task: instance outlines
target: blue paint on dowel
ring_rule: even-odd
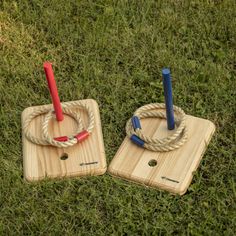
[[[144,145],[144,141],[137,136],[133,134],[130,138],[131,141],[137,145],[143,147]]]
[[[164,92],[165,100],[166,110],[167,122],[167,126],[169,130],[173,130],[175,128],[174,115],[173,106],[172,89],[171,78],[170,71],[168,68],[164,68],[162,71],[163,80]]]
[[[134,129],[134,130],[139,129],[141,129],[141,126],[139,118],[137,116],[133,116],[131,120],[132,121],[132,125]]]

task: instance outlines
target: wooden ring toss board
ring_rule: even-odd
[[[187,115],[186,120],[186,125],[188,132],[188,139],[184,145],[178,149],[168,152],[153,152],[142,148],[132,143],[128,137],[125,138],[119,149],[110,164],[108,170],[111,175],[148,186],[162,189],[177,194],[181,195],[185,193],[191,182],[194,172],[197,168],[215,130],[215,126],[211,121]],[[162,119],[148,118],[142,120],[142,128],[146,135],[158,138],[164,138],[171,134],[172,131],[168,130],[166,126],[166,120]]]
[[[90,136],[83,142],[67,148],[61,148],[50,146],[37,145],[29,141],[22,132],[23,152],[23,162],[24,178],[29,181],[37,181],[46,178],[54,178],[71,177],[82,176],[101,175],[105,173],[107,168],[106,161],[101,125],[99,109],[97,102],[92,99],[80,100],[89,106],[94,113],[95,121],[95,126]],[[57,137],[67,135],[69,135],[75,131],[77,125],[74,119],[64,114],[64,120],[60,122],[56,122],[56,118],[51,120],[49,123],[49,134],[53,137]],[[31,122],[30,127],[32,134],[35,135],[42,136],[41,126],[43,119],[43,115],[37,117]],[[22,124],[26,117],[39,107],[52,107],[52,104],[48,105],[36,106],[26,108],[22,113]],[[76,110],[80,114],[85,126],[88,121],[87,113],[75,106],[71,106],[71,109]]]

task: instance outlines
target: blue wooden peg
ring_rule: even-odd
[[[164,68],[162,71],[163,80],[164,92],[165,100],[166,110],[167,122],[167,126],[169,130],[173,130],[175,128],[174,115],[173,106],[172,89],[171,78],[170,71],[168,68]]]

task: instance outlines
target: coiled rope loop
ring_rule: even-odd
[[[70,136],[54,137],[50,137],[48,130],[49,121],[55,116],[53,108],[39,108],[29,115],[23,124],[23,131],[27,139],[32,142],[36,144],[43,145],[50,145],[62,148],[64,148],[75,145],[76,143],[81,142],[87,138],[91,134],[94,127],[94,115],[91,109],[85,104],[78,101],[74,101],[76,102],[62,103],[62,109],[63,113],[68,115],[76,121],[77,125],[77,129],[74,134]],[[43,121],[42,126],[42,130],[43,138],[38,138],[31,134],[29,127],[32,120],[38,116],[46,114]],[[82,109],[87,112],[88,118],[88,124],[86,128],[83,127],[82,121],[80,116],[77,112],[72,110],[72,105]]]
[[[166,108],[165,104],[161,103],[154,103],[143,106],[136,110],[133,117],[127,121],[126,128],[126,132],[128,136],[134,143],[147,149],[153,151],[157,151],[162,152],[171,151],[180,147],[186,142],[187,138],[186,120],[186,116],[183,110],[176,106],[173,107],[175,115],[175,124],[176,128],[173,134],[165,138],[160,139],[156,138],[152,138],[145,135],[142,131],[140,123],[140,119],[147,118],[151,118],[155,117],[157,118],[166,119],[166,113],[162,110]]]

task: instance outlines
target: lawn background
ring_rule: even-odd
[[[236,125],[236,83],[235,79],[236,69],[235,51],[236,47],[236,5],[234,0],[216,1],[138,1],[122,1],[30,0],[8,1],[0,0],[0,139],[0,235],[7,235],[112,235],[162,235],[169,234],[192,235],[234,235],[236,231]],[[127,120],[138,107],[151,102],[163,102],[164,98],[161,79],[161,69],[166,66],[171,68],[173,79],[174,103],[184,109],[186,113],[213,121],[217,129],[190,187],[184,197],[174,196],[166,192],[150,189],[113,178],[107,174],[99,177],[53,181],[44,181],[34,184],[27,183],[22,178],[21,113],[28,106],[51,103],[42,66],[45,60],[52,60],[61,100],[66,101],[90,98],[97,99],[100,109],[108,165],[115,154],[125,135],[124,127]]]

